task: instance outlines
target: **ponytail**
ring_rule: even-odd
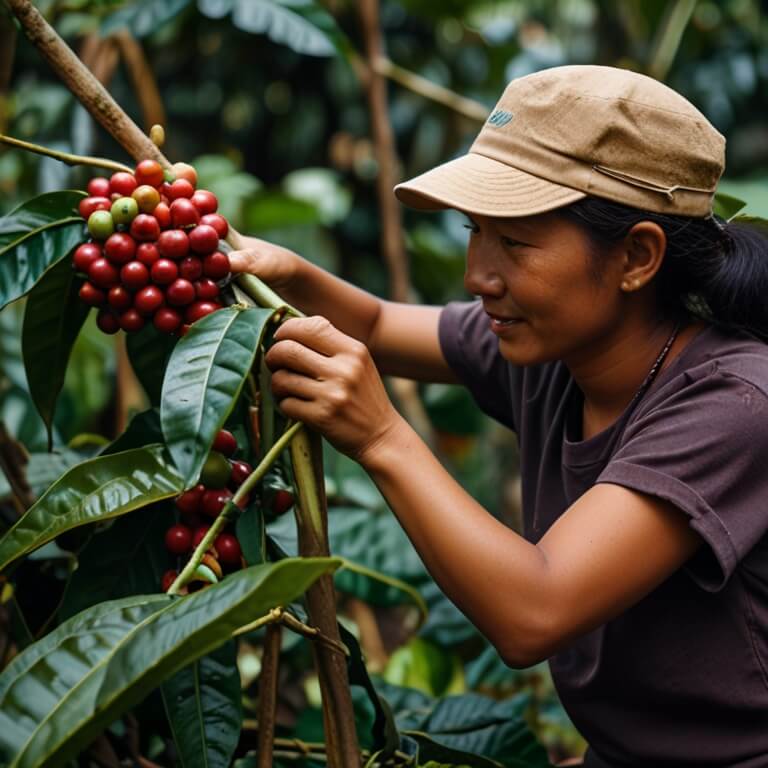
[[[662,309],[673,315],[689,315],[731,331],[745,331],[768,342],[768,225],[761,222],[726,222],[719,217],[695,218],[660,214],[641,210],[595,197],[587,197],[559,210],[559,214],[582,227],[599,252],[621,241],[633,226],[642,221],[653,221],[663,229],[668,240],[664,261],[656,277]]]

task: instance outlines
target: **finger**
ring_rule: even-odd
[[[361,342],[341,332],[325,318],[321,316],[313,316],[304,318],[292,318],[284,322],[275,333],[274,338],[278,340],[292,339],[310,348],[323,355],[330,356],[347,351],[357,351],[358,347],[363,346]]]
[[[286,398],[293,397],[307,401],[316,400],[321,393],[322,383],[313,378],[284,369],[280,369],[274,373],[271,379],[271,388],[275,398],[280,401]]]
[[[298,373],[316,380],[323,380],[332,376],[333,368],[330,358],[315,351],[292,339],[287,339],[273,344],[265,356],[264,360],[270,370],[275,371],[286,369]]]
[[[258,255],[248,248],[247,250],[230,251],[228,255],[230,264],[230,270],[235,273],[242,272],[248,272],[255,268],[258,262]]]

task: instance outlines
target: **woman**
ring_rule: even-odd
[[[379,300],[278,247],[253,239],[231,257],[234,268],[259,275],[311,317],[285,322],[267,356],[276,395],[285,414],[308,423],[362,465],[380,488],[435,579],[513,667],[548,659],[562,703],[590,745],[586,766],[768,766],[768,387],[768,350],[756,336],[768,332],[766,244],[757,234],[712,217],[712,197],[723,167],[724,139],[692,105],[665,86],[642,75],[607,67],[575,66],[551,69],[511,82],[468,154],[397,187],[399,199],[415,208],[455,208],[467,214],[470,232],[464,285],[478,300],[440,308],[399,305]],[[460,488],[389,402],[379,373],[465,384],[485,411],[518,433],[522,461],[524,537],[507,529]]]

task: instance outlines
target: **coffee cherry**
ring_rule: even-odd
[[[173,554],[182,555],[192,550],[192,532],[188,526],[180,524],[176,524],[167,530],[164,538],[166,548]]]
[[[104,255],[114,264],[120,265],[126,264],[133,259],[136,251],[136,242],[129,234],[118,232],[111,235],[104,243]]]
[[[161,592],[168,592],[178,576],[178,572],[175,570],[168,570],[164,572],[161,581]]]
[[[160,202],[160,195],[156,188],[147,184],[143,184],[136,188],[132,194],[133,199],[137,202],[139,211],[146,213],[152,213]]]
[[[183,198],[187,199],[191,198],[194,193],[194,185],[190,183],[187,179],[182,178],[178,178],[169,185],[168,194],[170,200],[172,201]]]
[[[120,324],[117,317],[111,312],[105,309],[103,309],[98,312],[96,322],[99,329],[106,334],[115,334],[120,328]]]
[[[136,179],[131,173],[123,172],[115,172],[110,179],[110,194],[117,194],[122,197],[130,197],[132,193],[136,188],[138,184]]]
[[[197,183],[197,173],[194,167],[186,163],[179,162],[172,165],[171,169],[171,173],[174,179],[185,179],[194,187]]]
[[[157,240],[160,235],[160,225],[155,216],[150,214],[140,213],[133,220],[130,227],[130,235],[139,241],[151,242]]]
[[[196,226],[200,220],[200,215],[190,199],[184,198],[177,198],[171,202],[170,206],[171,220],[174,227],[179,228],[184,228]]]
[[[120,312],[127,310],[133,305],[133,298],[129,291],[124,286],[118,285],[109,289],[107,296],[108,304],[114,309]]]
[[[230,478],[232,470],[232,466],[222,453],[215,450],[211,450],[206,458],[200,473],[200,483],[209,489],[221,489],[225,488]]]
[[[272,512],[277,516],[281,515],[287,511],[294,503],[294,498],[291,492],[283,489],[278,489],[274,495],[272,505]]]
[[[120,327],[127,332],[136,332],[142,329],[145,324],[145,320],[139,312],[134,308],[130,308],[120,314],[119,319]]]
[[[182,317],[180,313],[173,309],[168,307],[163,307],[158,309],[153,318],[153,322],[156,328],[161,332],[170,334],[175,332],[180,326],[182,321]]]
[[[212,226],[204,224],[200,224],[190,231],[189,236],[190,249],[195,252],[203,255],[212,253],[218,248],[219,240],[218,233]]]
[[[112,204],[111,209],[111,214],[116,225],[129,225],[139,212],[138,203],[133,197],[121,197]]]
[[[185,336],[191,327],[191,325],[187,323],[182,323],[178,330],[178,335],[181,337]]]
[[[192,542],[192,546],[195,550],[203,540],[206,534],[210,528],[210,526],[204,525],[205,526],[200,526],[194,530]]]
[[[110,194],[110,181],[105,177],[94,177],[87,183],[87,191],[89,196],[100,197],[108,197]]]
[[[87,224],[88,230],[93,238],[97,240],[105,240],[114,233],[114,224],[111,213],[106,210],[96,210],[88,216]]]
[[[172,224],[170,210],[168,203],[161,200],[153,211],[153,214],[159,222],[161,229],[165,230],[171,227]]]
[[[176,263],[166,258],[161,258],[151,265],[151,278],[153,282],[159,285],[167,285],[172,283],[178,278],[178,268]]]
[[[88,277],[91,283],[100,288],[108,289],[119,282],[120,275],[116,267],[103,257],[101,257],[92,262],[88,270]]]
[[[202,484],[198,484],[180,494],[175,500],[175,505],[182,514],[191,515],[197,514],[200,510],[200,504],[205,488]]]
[[[82,199],[78,205],[78,210],[80,215],[87,220],[93,212],[101,210],[102,211],[108,211],[111,209],[112,203],[108,197],[104,196],[91,196]]]
[[[230,485],[235,488],[239,488],[252,472],[253,470],[250,464],[244,461],[232,461],[232,470],[230,478]]]
[[[150,274],[149,270],[145,265],[138,261],[133,261],[124,265],[120,272],[120,278],[123,284],[128,288],[132,290],[137,290],[146,286],[150,279]]]
[[[178,265],[179,275],[186,280],[194,281],[201,277],[203,272],[202,262],[198,257],[188,256],[181,260]]]
[[[80,288],[78,294],[79,298],[85,303],[91,306],[103,306],[107,300],[107,294],[102,290],[96,287],[91,283],[86,281]]]
[[[160,257],[159,251],[154,243],[143,242],[138,244],[135,255],[137,260],[149,267],[151,267]]]
[[[156,311],[164,305],[165,298],[162,290],[153,285],[149,285],[140,289],[136,294],[133,300],[134,305],[140,314],[147,316],[154,315]]]
[[[212,226],[217,232],[220,239],[225,239],[228,233],[228,223],[224,217],[217,213],[203,215],[200,220],[200,224],[206,224]]]
[[[190,324],[221,308],[222,305],[213,301],[196,301],[188,307],[185,313],[185,321]]]
[[[226,504],[233,496],[232,492],[225,488],[219,489],[208,489],[203,494],[201,504],[201,509],[202,513],[210,517],[216,517],[221,511]]]
[[[102,256],[102,250],[98,244],[90,243],[82,243],[75,251],[73,255],[73,265],[76,270],[83,273],[87,273],[88,269],[93,262]]]
[[[173,229],[162,232],[157,239],[157,246],[161,255],[170,258],[179,260],[188,255],[189,249],[189,242],[187,234],[180,229]]]
[[[240,565],[241,562],[242,552],[240,545],[237,539],[234,535],[225,533],[219,535],[215,540],[214,546],[218,555],[218,559],[222,564],[229,565]]]
[[[157,161],[150,159],[139,161],[135,169],[134,174],[136,180],[139,185],[149,185],[153,187],[157,187],[163,183],[164,179],[164,171],[161,165]]]
[[[205,276],[217,281],[227,276],[230,271],[230,262],[228,256],[220,251],[216,251],[204,257],[203,262],[203,272]]]
[[[215,437],[212,445],[212,449],[228,457],[233,455],[237,449],[237,443],[236,439],[232,433],[225,429],[221,429]]]
[[[208,301],[217,298],[219,294],[219,287],[214,281],[208,278],[203,278],[194,282],[197,297],[199,300]]]
[[[217,211],[218,205],[218,201],[215,195],[211,191],[201,189],[194,192],[191,198],[192,203],[194,204],[201,216],[214,213]]]
[[[167,300],[170,305],[180,307],[190,305],[195,299],[195,289],[191,282],[187,280],[179,278],[169,285],[166,289],[166,296]]]

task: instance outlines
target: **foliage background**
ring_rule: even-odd
[[[222,210],[239,230],[281,243],[375,293],[386,296],[389,279],[380,248],[381,226],[375,187],[377,173],[366,94],[348,57],[309,57],[254,31],[246,0],[206,0],[162,3],[145,0],[133,27],[149,66],[135,79],[123,58],[100,61],[110,92],[137,121],[153,122],[161,114],[167,133],[166,156],[195,163],[201,184],[218,194]],[[394,63],[491,108],[509,78],[568,62],[611,64],[656,74],[694,102],[727,138],[727,173],[720,189],[750,201],[746,212],[768,217],[768,46],[768,23],[758,0],[699,2],[648,0],[467,1],[382,0],[381,27],[386,53]],[[433,609],[429,623],[414,635],[410,615],[393,596],[349,577],[339,588],[376,606],[375,622],[383,648],[378,670],[388,682],[408,685],[435,696],[474,688],[501,698],[522,689],[532,696],[529,717],[554,758],[578,753],[584,746],[560,708],[544,667],[518,672],[503,668],[488,645],[439,594],[373,487],[349,461],[329,453],[327,469],[335,507],[332,514],[332,549],[420,586]],[[23,37],[14,38],[12,22],[0,8],[0,132],[59,149],[128,160],[120,148],[87,116]],[[425,386],[421,390],[439,454],[465,487],[495,514],[515,526],[519,519],[515,446],[511,436],[478,414],[465,392],[449,386]],[[144,403],[119,347],[89,326],[76,346],[55,420],[57,450],[89,443],[91,433],[111,439]],[[396,176],[409,177],[466,150],[480,124],[391,81],[388,103],[399,159]],[[460,216],[450,213],[425,215],[403,212],[413,300],[436,304],[464,297],[461,281],[466,234]],[[0,421],[32,452],[45,450],[45,429],[29,399],[18,343],[21,309],[16,303],[0,313]],[[0,216],[25,199],[47,190],[82,187],[90,174],[28,154],[0,148]],[[117,0],[42,0],[36,4],[76,50],[116,30]],[[361,25],[354,2],[325,3],[355,50],[363,50]],[[243,654],[240,668],[245,680],[253,678],[257,657]],[[350,598],[346,606],[352,628],[361,620],[359,604]],[[300,706],[285,702],[284,718],[296,724]],[[162,107],[147,103],[156,88]],[[307,714],[303,733],[318,726]],[[312,682],[302,689],[312,702]],[[52,571],[53,583],[66,577]]]

